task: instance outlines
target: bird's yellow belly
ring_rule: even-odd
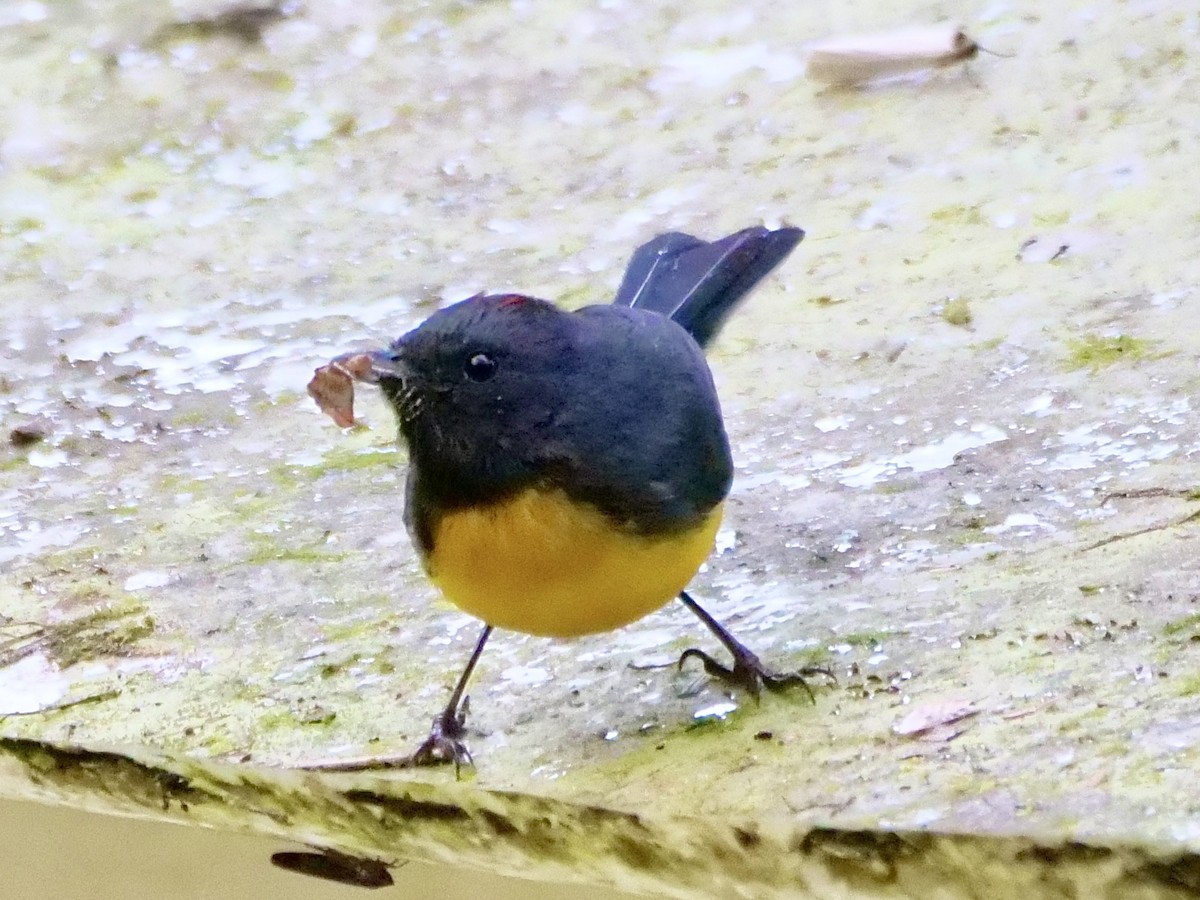
[[[670,535],[650,537],[616,529],[598,510],[572,503],[562,492],[529,490],[507,501],[484,508],[462,510],[443,515],[434,532],[431,552],[424,562],[433,581],[454,605],[496,627],[544,636],[571,637],[611,630],[632,622],[663,606],[687,585],[713,547],[722,512],[720,504],[695,528]]]

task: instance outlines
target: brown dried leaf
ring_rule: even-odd
[[[981,711],[969,701],[954,698],[924,703],[914,707],[893,725],[892,730],[897,735],[911,737],[941,726],[945,726],[977,714]]]
[[[355,423],[353,406],[354,400],[354,380],[362,380],[370,370],[371,362],[368,354],[356,354],[348,357],[336,359],[316,369],[306,389],[321,410],[331,417],[339,427],[349,427]]]

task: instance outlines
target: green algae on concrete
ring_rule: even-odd
[[[944,321],[953,326],[966,327],[972,323],[973,317],[969,301],[963,298],[955,298],[946,302],[943,306],[941,314]]]
[[[23,632],[0,642],[0,667],[11,665],[32,653],[43,653],[58,666],[65,669],[84,661],[124,656],[133,651],[138,642],[155,633],[155,623],[143,604],[128,600],[114,603],[103,602],[100,606],[75,617],[54,624],[33,626],[29,623],[19,623],[17,630]]]
[[[1067,343],[1070,350],[1066,365],[1070,369],[1089,368],[1094,371],[1104,366],[1111,365],[1119,361],[1140,359],[1149,352],[1151,346],[1148,342],[1124,334],[1111,337],[1106,337],[1090,334],[1078,339],[1072,339]]]
[[[386,780],[369,776],[326,776],[202,762],[174,756],[0,738],[0,788],[49,802],[69,802],[95,810],[270,835],[393,867],[408,859],[446,861],[509,873],[607,884],[666,897],[690,898],[701,895],[830,899],[864,897],[987,896],[996,900],[1044,895],[1048,881],[1060,895],[1153,900],[1188,897],[1200,855],[1143,848],[1094,847],[1070,840],[794,827],[787,824],[637,815],[517,793],[482,791],[464,784]],[[952,892],[946,881],[965,877],[984,892]]]

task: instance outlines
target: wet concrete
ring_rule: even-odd
[[[528,291],[573,305],[606,299],[636,243],[670,228],[716,236],[754,222],[801,224],[810,237],[732,322],[712,353],[739,469],[725,530],[695,592],[751,646],[782,667],[822,661],[839,676],[815,703],[772,697],[736,708],[698,673],[649,668],[703,637],[683,609],[668,609],[618,633],[565,644],[502,634],[487,652],[471,695],[478,788],[524,791],[640,812],[994,834],[1044,834],[1195,849],[1200,828],[1195,781],[1199,571],[1192,553],[1196,442],[1197,218],[1185,186],[1199,119],[1196,15],[1166,2],[986,6],[966,26],[984,45],[1016,56],[851,93],[819,90],[801,77],[804,42],[832,33],[888,26],[854,3],[831,10],[738,6],[435,4],[414,11],[367,3],[289,8],[255,40],[221,25],[228,6],[27,2],[0,11],[4,99],[0,107],[0,411],[4,425],[45,435],[0,448],[0,727],[6,735],[88,743],[138,744],[215,759],[276,765],[405,749],[421,736],[475,640],[477,624],[442,605],[422,578],[398,518],[404,468],[383,403],[362,398],[368,428],[339,433],[302,394],[309,373],[332,355],[400,334],[437,306],[482,289]],[[894,22],[935,20],[943,10],[912,3]],[[915,710],[932,724],[911,735],[893,730]],[[1150,486],[1184,493],[1108,498]]]

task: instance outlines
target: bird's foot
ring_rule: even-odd
[[[466,735],[465,721],[469,707],[469,698],[465,698],[459,708],[448,707],[434,719],[430,734],[408,758],[408,767],[429,766],[453,763],[455,767],[456,777],[463,766],[473,766],[473,759],[464,739]]]
[[[311,770],[348,772],[402,769],[448,764],[453,763],[457,778],[463,766],[473,766],[473,759],[464,739],[466,735],[465,723],[469,705],[469,698],[465,698],[458,708],[448,707],[435,717],[430,733],[413,753],[397,756],[376,756],[355,759],[322,761],[300,767]]]
[[[799,686],[808,694],[809,699],[815,703],[815,697],[808,683],[809,678],[820,676],[837,681],[830,669],[820,666],[806,666],[794,672],[779,673],[768,669],[756,655],[745,647],[738,645],[738,650],[731,649],[734,661],[732,668],[724,665],[707,653],[696,648],[689,648],[682,653],[678,661],[679,669],[690,658],[700,659],[707,674],[724,682],[732,687],[744,690],[758,702],[763,688],[778,693]]]

